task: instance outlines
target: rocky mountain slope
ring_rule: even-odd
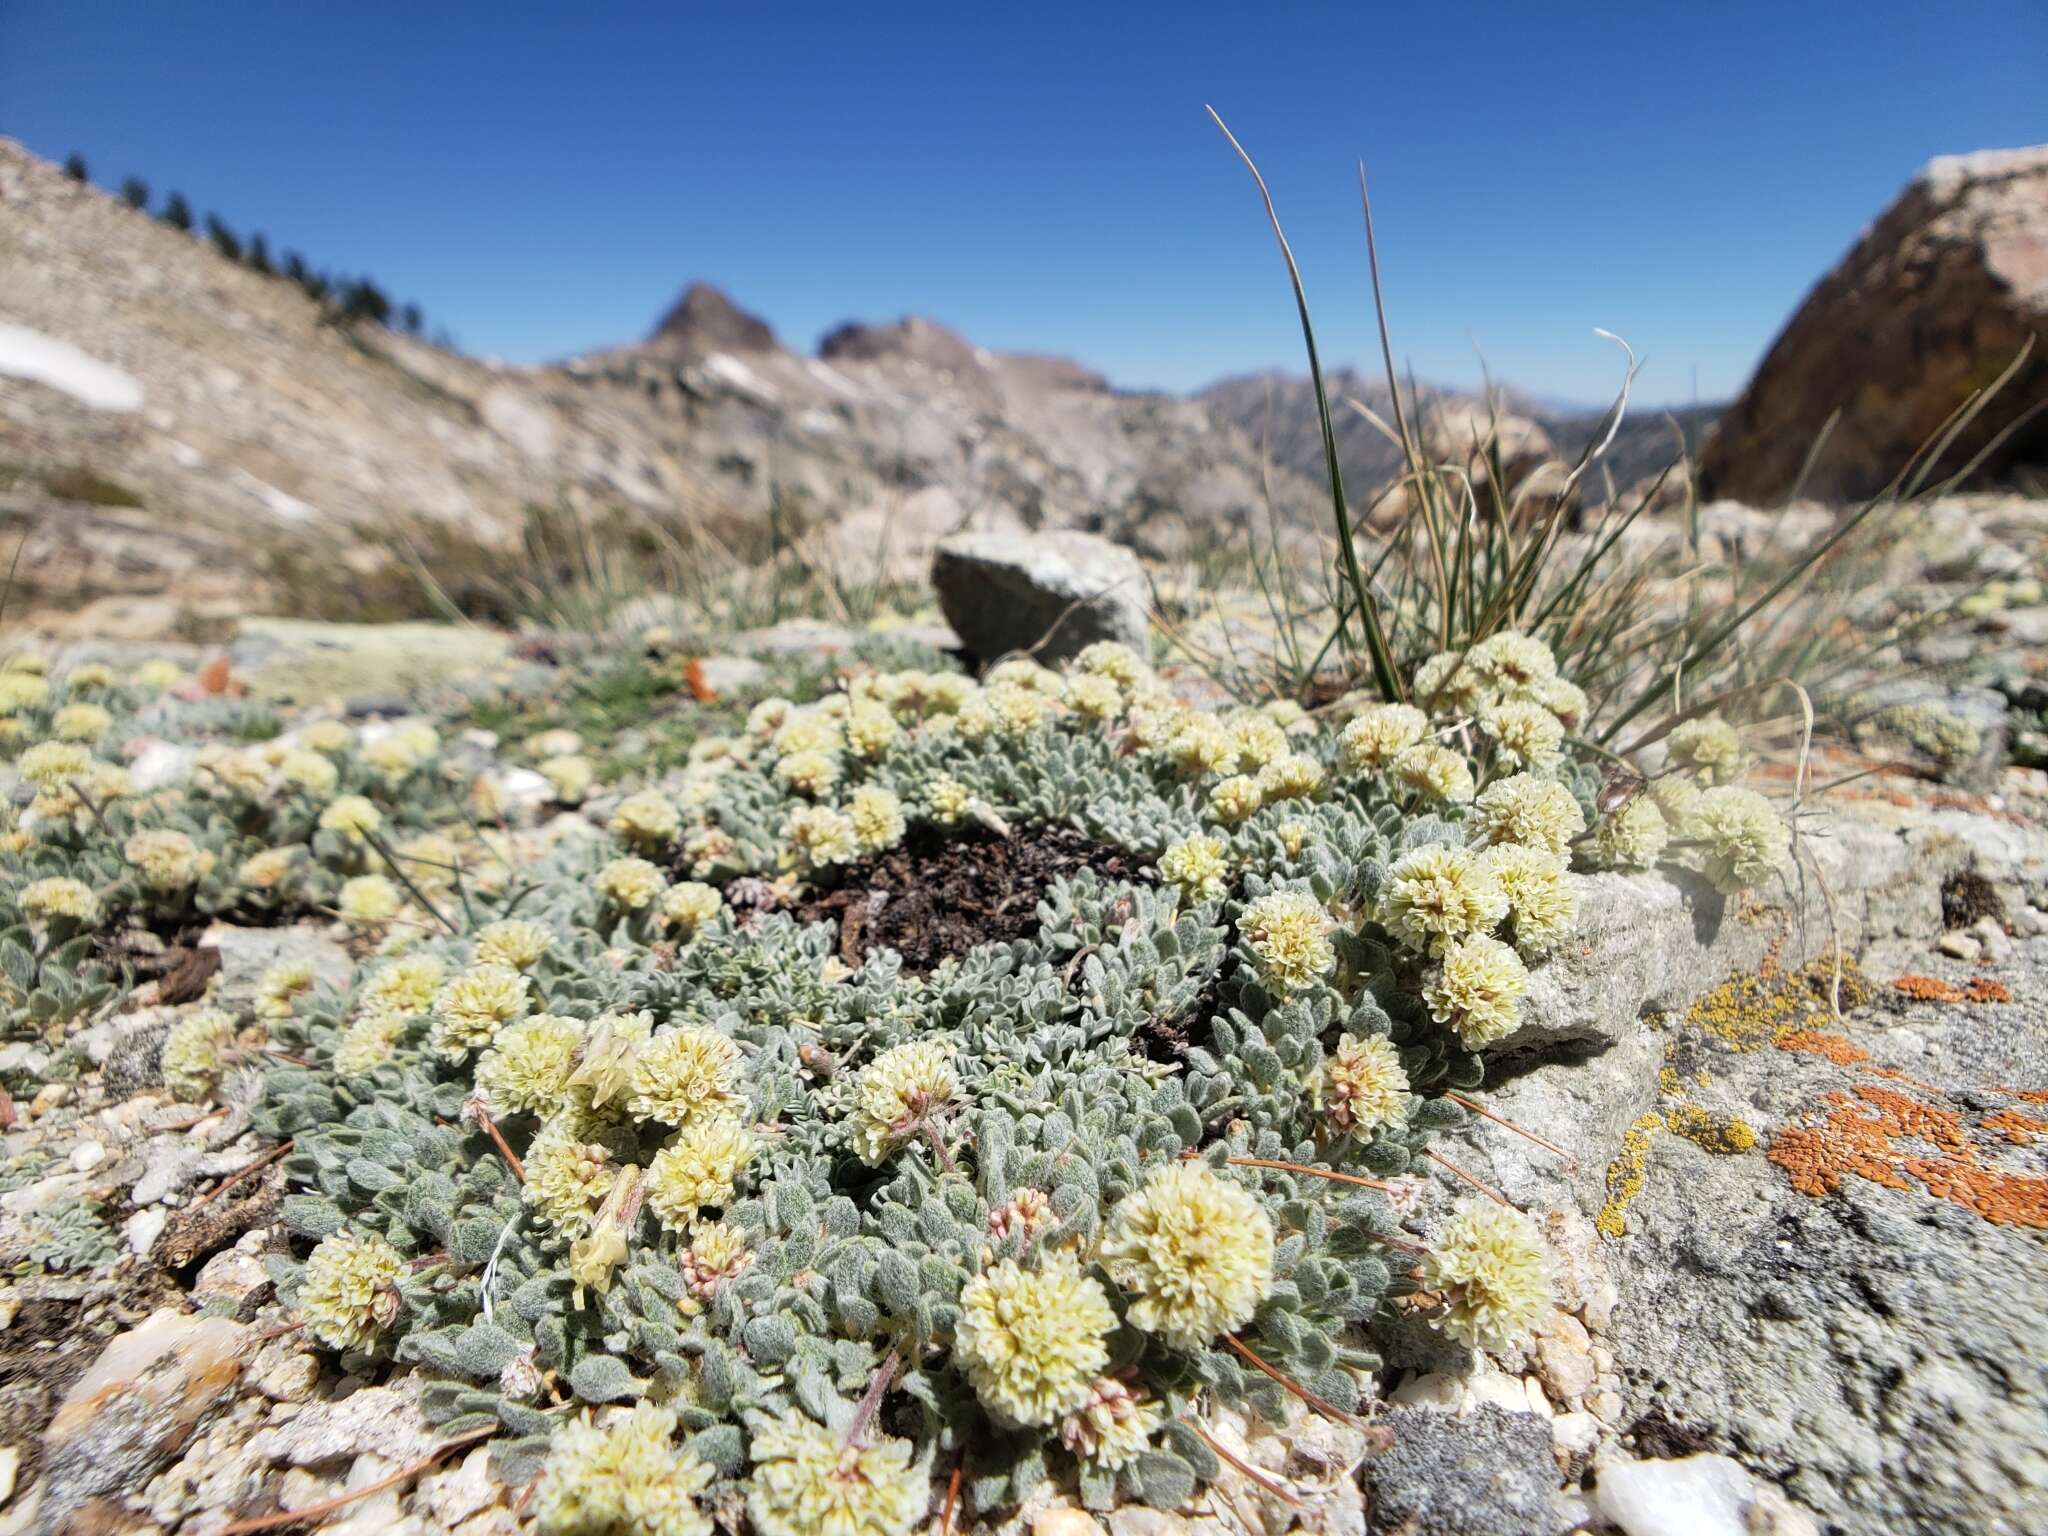
[[[1531,465],[1548,457],[1574,463],[1603,427],[1604,413],[1560,409],[1512,392],[1500,392],[1492,407],[1472,395],[1424,387],[1420,425],[1433,448],[1452,458],[1462,458],[1496,412],[1507,455]],[[1318,481],[1323,473],[1323,451],[1312,383],[1307,375],[1276,371],[1229,377],[1206,388],[1195,397],[1269,449],[1277,463]],[[1385,379],[1346,368],[1326,376],[1347,492],[1359,503],[1400,475],[1403,455],[1395,442],[1349,403],[1357,401],[1391,426],[1393,418]],[[1601,460],[1607,478],[1622,492],[1678,461],[1681,450],[1693,451],[1722,411],[1718,404],[1667,410],[1631,409]],[[1597,474],[1587,483],[1590,495],[1604,496],[1605,479]]]
[[[506,540],[532,505],[615,510],[734,546],[763,538],[773,508],[783,537],[817,522],[846,559],[921,572],[936,537],[965,525],[1081,526],[1161,547],[1265,513],[1269,495],[1284,517],[1315,517],[1316,489],[1282,471],[1268,479],[1248,438],[1201,402],[1113,391],[1101,378],[1065,360],[991,353],[926,320],[842,327],[816,357],[799,354],[713,289],[693,286],[645,342],[546,367],[511,367],[457,355],[376,326],[338,327],[292,284],[252,272],[0,139],[0,524],[24,536],[14,598],[48,614],[122,596],[250,605],[274,553],[362,565],[372,553],[346,536],[400,524],[427,538]]]

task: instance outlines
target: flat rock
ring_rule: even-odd
[[[1134,552],[1095,535],[1061,530],[1052,533],[974,532],[953,535],[937,543],[931,576],[944,615],[972,654],[987,662],[1013,652],[1028,652],[1047,665],[1068,658],[1093,641],[1117,641],[1145,651],[1148,583]]]
[[[69,1513],[92,1498],[138,1488],[183,1448],[200,1424],[217,1409],[238,1378],[250,1347],[248,1329],[225,1319],[192,1317],[166,1308],[113,1340],[66,1394],[44,1434],[43,1518],[55,1530]]]

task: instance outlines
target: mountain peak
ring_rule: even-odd
[[[826,361],[868,361],[886,359],[908,359],[942,370],[963,371],[978,365],[977,349],[955,331],[923,316],[909,315],[888,324],[844,323],[825,336],[819,347],[819,356]]]
[[[763,320],[739,307],[723,290],[703,280],[692,281],[675,305],[663,316],[649,339],[653,342],[668,342],[699,352],[758,352],[774,350],[778,344],[772,328]]]

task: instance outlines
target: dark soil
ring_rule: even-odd
[[[2006,918],[2005,904],[1991,881],[1977,871],[1967,870],[1954,873],[1942,886],[1941,895],[1944,924],[1948,930],[1967,929],[1986,916],[2003,923]]]
[[[1659,1408],[1653,1408],[1629,1427],[1627,1434],[1633,1438],[1635,1451],[1639,1458],[1660,1459],[1678,1459],[1713,1449],[1715,1444],[1712,1435],[1671,1420]]]
[[[833,888],[800,905],[793,914],[801,922],[833,922],[839,927],[841,959],[857,966],[872,948],[898,950],[908,971],[927,972],[945,959],[962,957],[981,944],[1012,941],[1032,935],[1038,928],[1037,903],[1054,880],[1086,868],[1114,879],[1139,880],[1143,860],[1120,849],[1098,845],[1073,828],[1049,825],[1014,829],[1009,839],[978,827],[944,839],[924,837],[845,869]]]

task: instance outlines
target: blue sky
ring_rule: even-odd
[[[481,353],[530,361],[640,336],[690,277],[714,280],[802,348],[839,320],[925,312],[988,345],[1077,355],[1125,385],[1189,388],[1228,372],[1299,364],[1299,340],[1282,272],[1248,179],[1201,110],[1213,101],[1266,169],[1306,274],[1328,358],[1375,357],[1353,164],[1369,166],[1397,352],[1419,377],[1460,385],[1493,375],[1553,399],[1604,400],[1619,357],[1591,328],[1619,331],[1648,359],[1638,398],[1663,403],[1732,393],[1803,293],[1929,156],[2048,139],[2048,7],[2042,0],[1581,6],[1344,4],[692,6],[621,0],[561,5],[0,0],[0,131],[55,159],[78,150],[104,185],[133,173],[332,268],[370,273]]]

